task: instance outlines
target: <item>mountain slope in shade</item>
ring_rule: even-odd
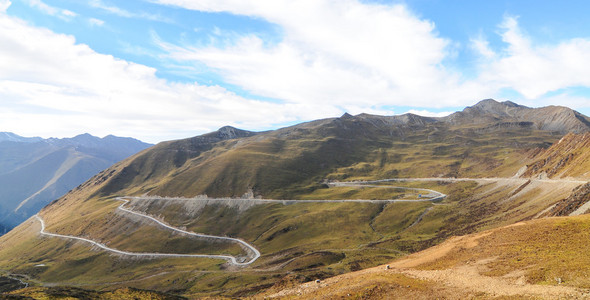
[[[116,162],[150,146],[135,139],[108,136],[102,139],[88,134],[80,135],[73,138],[55,139],[23,138],[11,133],[1,133],[0,138],[0,181],[0,225],[6,229],[10,229],[29,217],[51,201],[60,197],[95,174]],[[5,139],[1,137],[10,137]]]

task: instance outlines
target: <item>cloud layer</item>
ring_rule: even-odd
[[[498,53],[486,47],[480,47],[480,51],[486,59],[480,66],[480,76],[479,81],[491,84],[497,88],[512,88],[528,99],[537,99],[544,96],[548,93],[571,87],[590,87],[590,40],[581,38],[564,41],[556,45],[535,45],[533,41],[521,32],[516,17],[506,17],[500,26],[502,39],[508,46]],[[477,43],[486,43],[481,40]]]
[[[448,57],[450,41],[438,36],[433,23],[419,19],[402,5],[390,5],[364,4],[354,1],[258,1],[246,4],[242,1],[203,1],[161,0],[158,3],[178,5],[187,8],[210,12],[226,12],[264,19],[281,27],[285,34],[278,44],[268,45],[256,35],[242,36],[225,48],[212,47],[162,45],[172,57],[180,61],[204,63],[222,74],[230,83],[241,86],[253,93],[294,103],[323,103],[344,108],[360,106],[365,108],[405,104],[427,107],[455,106],[490,94],[485,85],[463,80],[460,75],[443,67],[443,60]]]
[[[323,0],[305,1],[274,0],[251,3],[235,0],[196,1],[184,0],[155,0],[159,3],[208,12],[225,12],[259,18],[278,25],[284,30],[284,37],[278,44],[268,45],[257,36],[243,36],[227,47],[179,46],[163,45],[175,59],[187,62],[193,61],[205,64],[221,73],[230,82],[258,94],[297,103],[320,101],[345,108],[354,106],[378,108],[389,105],[407,105],[430,108],[469,105],[478,99],[501,96],[506,89],[519,93],[521,100],[530,104],[544,105],[556,99],[548,93],[575,87],[590,87],[590,56],[583,55],[589,51],[590,40],[582,38],[564,41],[558,45],[535,45],[520,29],[516,18],[507,16],[499,26],[499,32],[504,43],[500,49],[492,49],[486,39],[480,37],[472,39],[470,47],[476,50],[481,59],[475,76],[468,77],[453,67],[452,41],[439,36],[433,23],[418,18],[403,5],[386,5],[362,3],[354,0],[338,1]],[[567,102],[581,107],[579,98],[575,101]],[[584,107],[590,107],[589,98]]]
[[[0,56],[11,59],[0,59],[0,128],[26,135],[39,135],[50,136],[56,132],[71,135],[87,131],[99,135],[114,134],[138,137],[150,141],[191,136],[224,124],[231,124],[254,128],[268,127],[275,123],[293,121],[285,118],[288,107],[240,97],[218,86],[173,83],[157,78],[155,69],[97,53],[84,44],[77,44],[72,36],[57,34],[48,30],[30,26],[21,20],[0,13]]]

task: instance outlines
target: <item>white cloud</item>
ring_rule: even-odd
[[[169,23],[173,23],[173,21],[168,18],[159,15],[143,12],[131,12],[127,10],[121,8],[117,6],[104,3],[102,0],[89,0],[89,6],[103,10],[109,13],[120,17],[129,18],[137,18],[149,20],[154,21]]]
[[[9,0],[0,0],[0,13],[4,13],[10,7],[11,3],[11,1]]]
[[[91,26],[103,26],[105,22],[102,20],[94,18],[89,18],[88,21]]]
[[[465,81],[460,74],[449,71],[441,63],[449,56],[451,42],[438,36],[433,23],[419,19],[403,5],[384,5],[361,3],[353,0],[339,1],[320,0],[306,1],[290,1],[286,0],[260,1],[217,0],[213,1],[159,0],[158,3],[174,5],[209,12],[226,12],[264,19],[281,27],[284,33],[283,39],[275,45],[267,45],[256,35],[242,36],[231,45],[224,48],[213,46],[181,46],[168,42],[160,44],[173,58],[183,62],[203,63],[222,74],[229,83],[237,85],[253,93],[294,103],[320,103],[333,106],[357,105],[366,108],[388,105],[443,106],[470,103],[475,99],[488,97],[492,91],[480,83]]]
[[[506,43],[506,47],[485,62],[479,67],[480,71],[479,81],[493,85],[497,89],[508,88],[513,89],[528,99],[544,98],[547,93],[573,87],[590,87],[590,39],[577,38],[563,41],[555,45],[541,45],[533,43],[530,38],[523,33],[519,26],[516,17],[506,17],[500,27],[503,31],[501,34],[502,40]]]
[[[426,110],[410,110],[406,112],[408,113],[428,117],[445,117],[455,112],[453,111],[437,112],[433,112]]]
[[[521,30],[516,17],[506,17],[500,26],[502,41],[506,47],[496,52],[482,35],[471,40],[471,45],[481,56],[479,71],[469,79],[451,67],[457,53],[456,43],[439,36],[433,23],[418,18],[403,5],[386,5],[362,3],[354,0],[337,1],[323,0],[296,1],[280,0],[247,2],[236,0],[152,0],[154,2],[208,12],[225,12],[259,18],[280,26],[284,35],[281,41],[272,45],[265,44],[257,35],[242,36],[223,48],[214,43],[208,46],[196,45],[175,45],[171,41],[159,43],[177,61],[202,63],[219,72],[229,83],[237,85],[253,93],[294,103],[321,103],[337,107],[356,106],[368,110],[384,106],[399,105],[421,107],[439,107],[468,105],[479,99],[499,96],[505,88],[515,90],[527,99],[534,99],[565,88],[581,86],[590,88],[590,39],[570,39],[555,45],[537,45]]]
[[[48,5],[42,1],[40,0],[27,0],[27,3],[32,7],[36,8],[49,15],[58,17],[64,20],[68,21],[72,18],[77,16],[77,14],[76,13],[66,9],[63,9],[55,7]]]
[[[326,0],[290,1],[285,0],[259,1],[218,0],[214,1],[162,0],[158,2],[211,12],[220,11],[260,18],[280,26],[285,36],[272,45],[255,35],[238,36],[222,32],[211,39],[224,39],[221,43],[214,41],[209,45],[178,45],[154,36],[154,41],[178,63],[178,72],[195,70],[204,64],[222,75],[225,80],[257,95],[277,99],[276,103],[251,99],[231,93],[222,87],[168,82],[157,77],[156,69],[97,53],[86,45],[76,43],[74,37],[31,26],[18,19],[0,13],[0,57],[11,58],[0,61],[0,128],[21,134],[49,136],[56,132],[73,135],[85,131],[98,135],[114,134],[137,137],[150,141],[191,136],[228,124],[249,129],[264,129],[283,123],[341,115],[345,110],[351,113],[393,114],[388,108],[397,105],[416,107],[454,107],[472,104],[477,100],[496,96],[503,89],[514,89],[526,97],[525,103],[570,103],[574,107],[590,107],[590,100],[583,97],[572,97],[562,92],[548,98],[547,93],[578,86],[590,86],[590,41],[585,39],[566,40],[556,45],[536,45],[519,27],[516,18],[506,18],[501,27],[505,49],[494,49],[482,35],[472,41],[472,47],[482,55],[476,78],[466,79],[459,73],[446,68],[443,62],[453,56],[455,42],[439,37],[433,23],[419,19],[402,5],[376,5],[347,0],[337,2]],[[141,13],[133,13],[97,0],[90,0],[94,7],[128,18],[149,18]],[[427,110],[411,110],[414,114],[439,117],[448,113],[433,113]],[[9,7],[10,1],[0,0],[0,11]],[[102,20],[90,19],[91,24],[102,25]],[[143,55],[159,55],[149,48]],[[39,6],[44,2],[29,0]],[[129,45],[135,53],[139,48]]]
[[[316,117],[327,115],[323,108],[307,107],[303,105],[280,105],[240,97],[218,86],[205,86],[197,84],[170,83],[157,77],[155,69],[97,53],[84,44],[77,44],[72,36],[57,34],[49,30],[33,27],[18,19],[0,14],[0,57],[11,57],[0,61],[0,124],[1,129],[25,135],[53,136],[57,131],[63,134],[87,132],[97,135],[113,134],[136,137],[153,142],[158,140],[191,136],[229,124],[252,129],[264,129],[276,124],[296,121],[298,117],[311,110]]]
[[[110,5],[108,5],[104,3],[100,0],[90,0],[89,2],[90,6],[95,7],[93,8],[98,8],[113,14],[116,15],[124,17],[131,17],[134,15],[133,14],[127,11],[116,6]]]
[[[476,38],[474,38],[470,39],[471,44],[473,49],[477,51],[483,58],[488,59],[493,59],[496,55],[496,53],[490,48],[489,43],[481,34]]]

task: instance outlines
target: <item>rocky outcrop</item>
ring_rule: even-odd
[[[590,133],[580,134],[576,134],[570,133],[565,136],[559,141],[547,149],[535,153],[531,156],[533,163],[529,164],[526,171],[522,175],[522,177],[533,177],[545,173],[549,178],[558,177],[587,177],[590,165]]]

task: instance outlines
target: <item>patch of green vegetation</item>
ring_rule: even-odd
[[[153,291],[149,291],[130,288],[123,288],[112,291],[103,292],[84,289],[73,287],[46,287],[44,288],[38,287],[19,290],[5,295],[9,299],[13,299],[9,297],[15,297],[14,299],[36,299],[40,300],[59,299],[98,299],[107,300],[111,299],[124,300],[140,300],[144,299],[155,300],[175,300],[186,299],[186,298]]]

